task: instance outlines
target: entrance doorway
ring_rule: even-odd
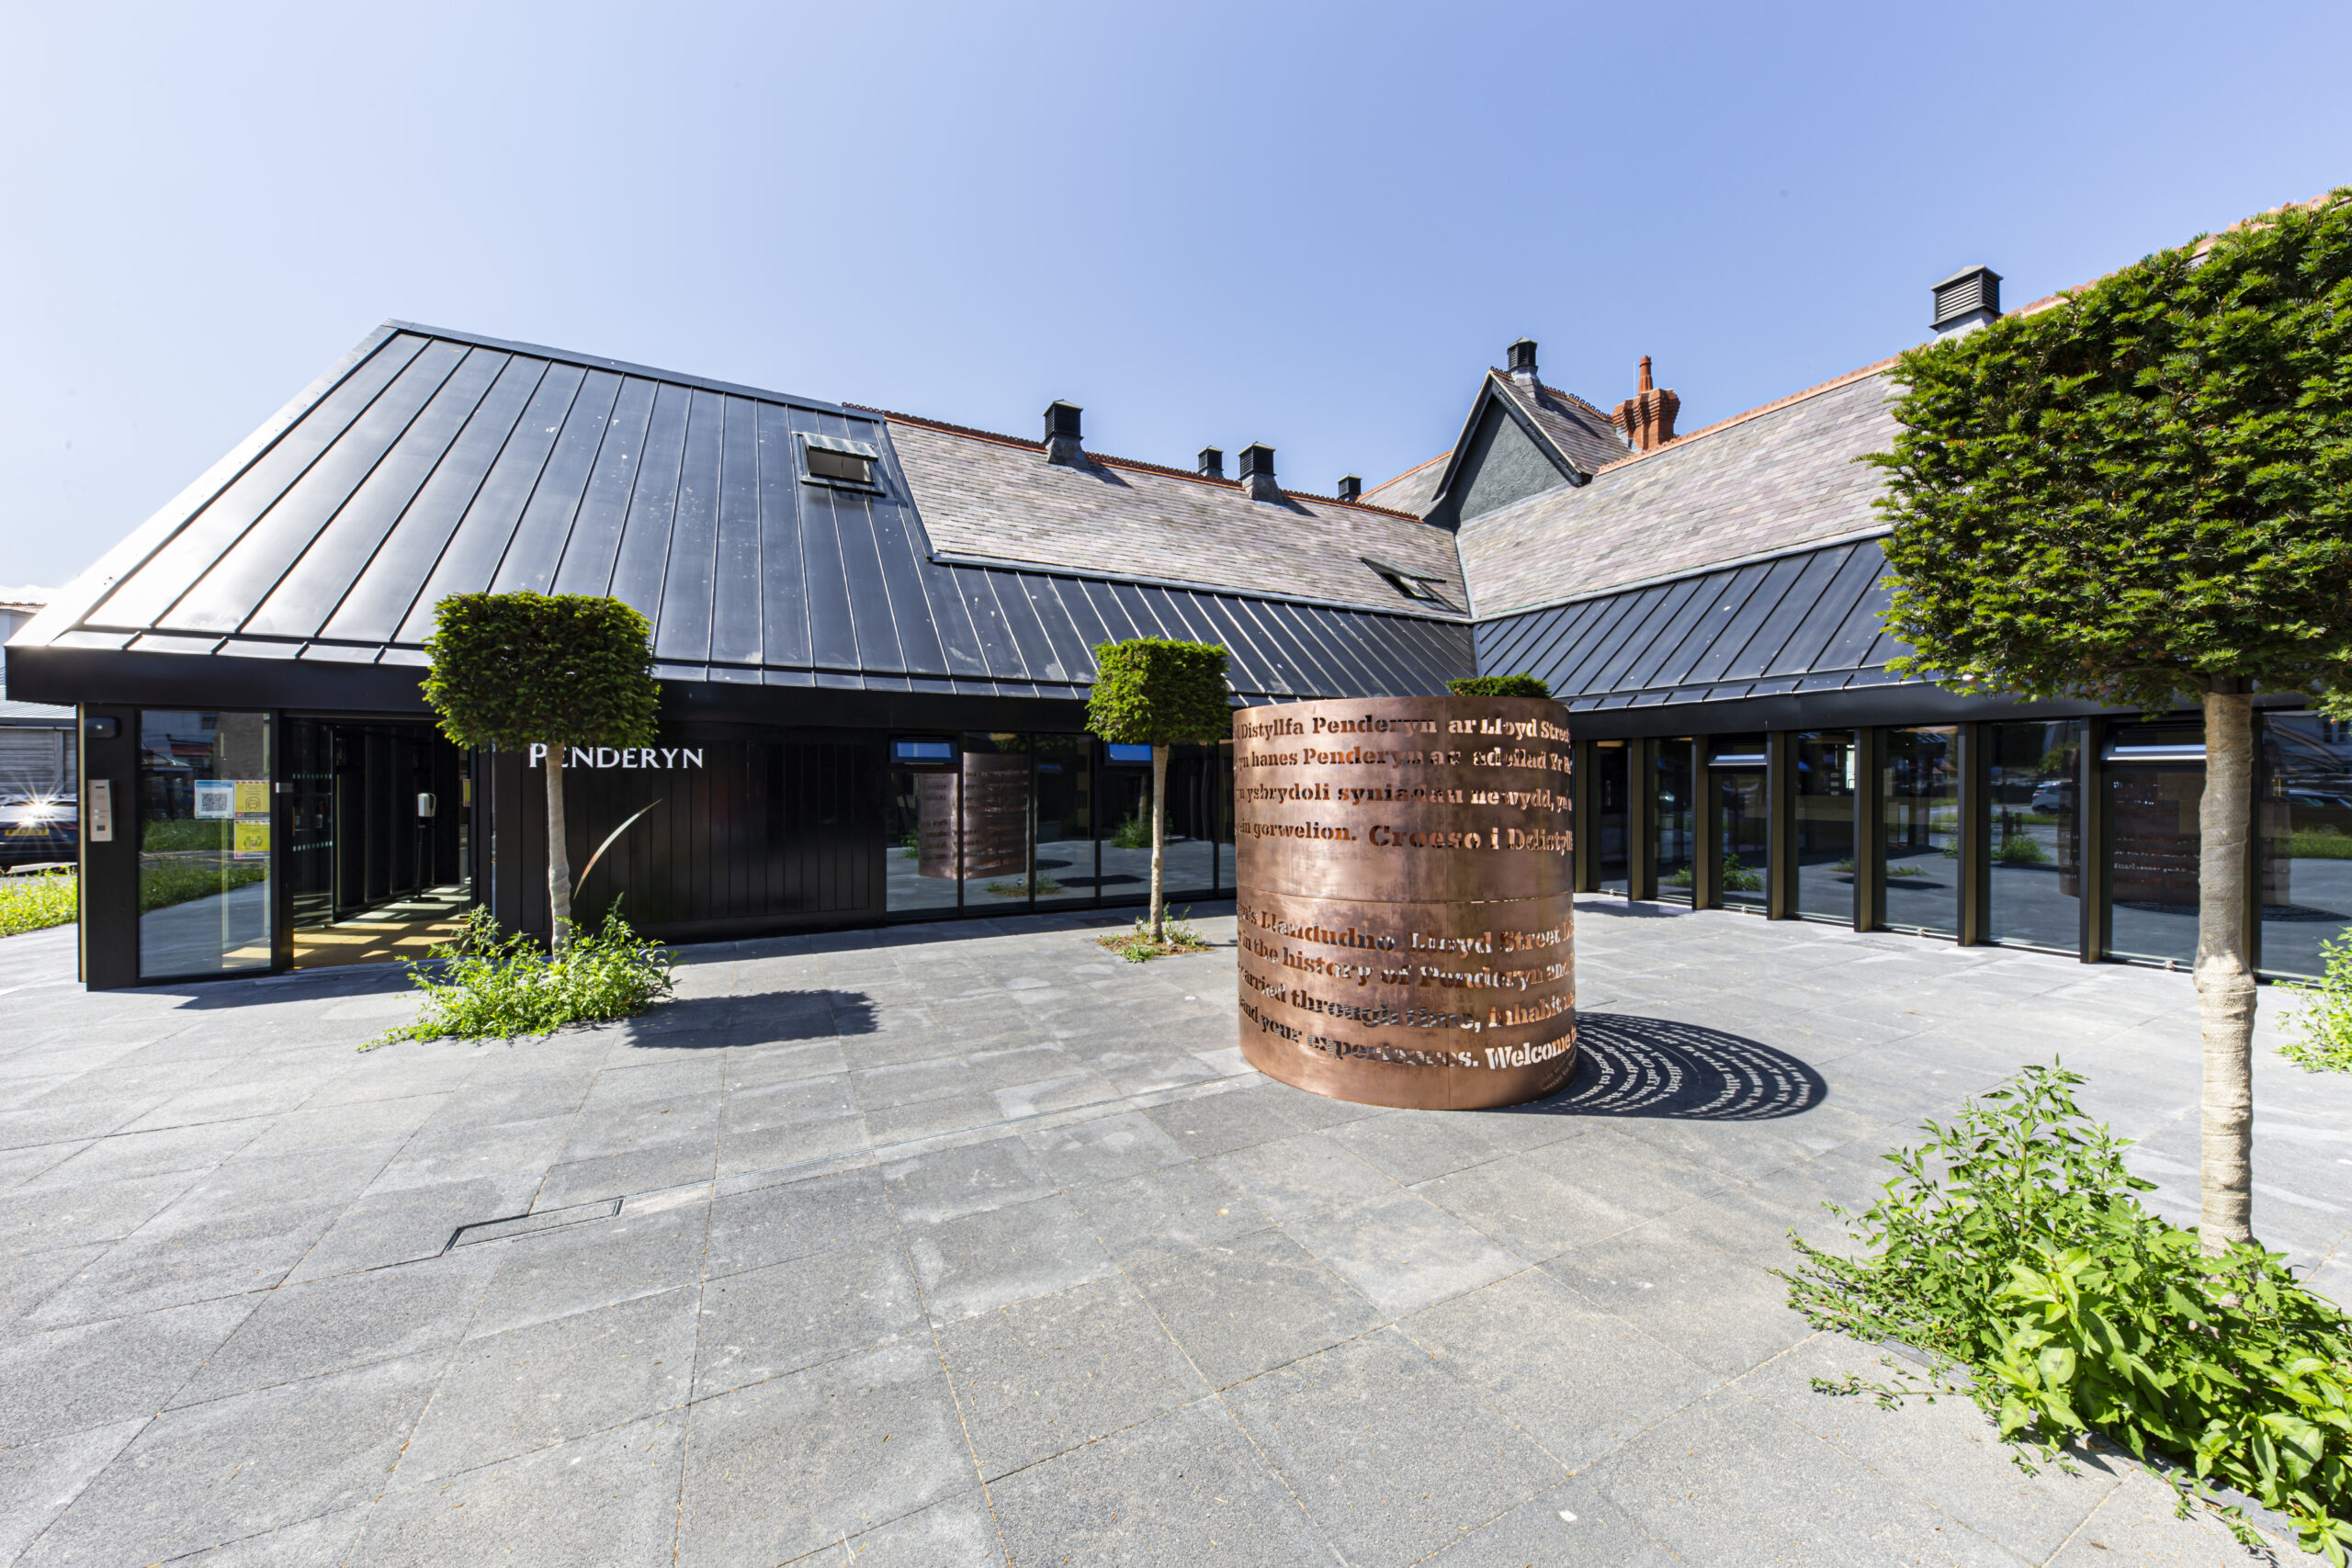
[[[412,960],[455,931],[459,917],[473,902],[469,873],[470,785],[465,755],[425,723],[290,718],[285,721],[291,827],[285,862],[295,968]]]

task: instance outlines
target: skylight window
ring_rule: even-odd
[[[1407,567],[1369,556],[1359,558],[1407,598],[1449,608],[1453,608],[1438,589],[1447,581],[1442,574]]]
[[[813,482],[843,485],[865,489],[878,489],[874,473],[880,456],[878,448],[868,443],[812,433],[801,434],[807,480]]]

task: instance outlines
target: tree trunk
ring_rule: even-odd
[[[551,951],[560,954],[569,948],[571,937],[571,902],[572,880],[570,870],[562,785],[563,747],[549,743],[545,761],[548,830],[548,871],[552,926]]]
[[[1149,914],[1149,937],[1154,943],[1164,942],[1164,899],[1165,791],[1169,748],[1163,744],[1154,744],[1151,749],[1152,767],[1152,843]]]
[[[2251,698],[2243,693],[2209,692],[2205,697],[2205,777],[2199,814],[2199,926],[2195,974],[2201,1018],[2203,1077],[2201,1110],[2201,1244],[2207,1254],[2220,1254],[2230,1243],[2251,1241],[2251,1042],[2256,991],[2246,936],[2254,761]]]

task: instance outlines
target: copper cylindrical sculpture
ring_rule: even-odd
[[[1237,884],[1242,1052],[1260,1071],[1306,1089],[1354,1102],[1413,1108],[1480,1109],[1520,1103],[1555,1091],[1574,1070],[1575,1037],[1569,738],[1564,706],[1530,698],[1435,697],[1305,703],[1240,710],[1235,716]]]

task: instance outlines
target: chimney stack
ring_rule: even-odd
[[[1611,419],[1623,430],[1638,451],[1646,452],[1675,439],[1674,423],[1679,408],[1679,398],[1673,389],[1654,388],[1651,358],[1645,355],[1640,361],[1638,390],[1634,398],[1620,403]]]
[[[1999,288],[2001,276],[1981,265],[1963,269],[1932,288],[1933,310],[1932,331],[1939,337],[1952,336],[1989,322],[2000,316]]]
[[[1346,475],[1338,481],[1337,491],[1338,499],[1351,502],[1359,501],[1362,493],[1363,482],[1360,476]]]
[[[1522,387],[1533,390],[1537,380],[1537,343],[1531,338],[1521,338],[1509,345],[1507,366],[1509,374]]]
[[[1274,477],[1274,450],[1270,446],[1255,443],[1242,448],[1239,454],[1239,479],[1252,500],[1279,502],[1283,497]]]
[[[1045,412],[1045,433],[1046,460],[1050,463],[1076,467],[1089,466],[1081,446],[1081,407],[1058,400],[1049,404]]]
[[[1225,478],[1225,455],[1221,449],[1212,446],[1205,446],[1198,453],[1196,462],[1198,474],[1219,479]]]

